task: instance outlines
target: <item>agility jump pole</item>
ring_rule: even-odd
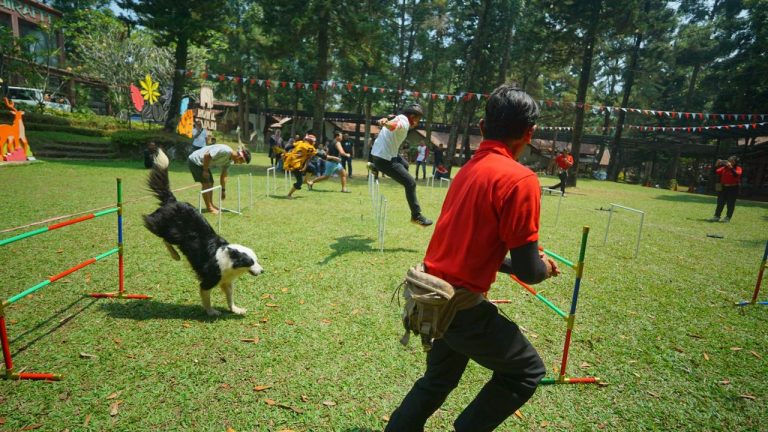
[[[66,276],[114,254],[118,253],[119,293],[93,293],[88,295],[97,298],[148,299],[152,296],[137,294],[124,294],[124,265],[123,256],[122,213],[123,209],[122,198],[122,183],[120,178],[117,178],[117,207],[103,210],[98,212],[85,215],[25,233],[0,241],[0,247],[23,239],[109,214],[118,213],[118,247],[91,258],[43,281],[32,287],[3,301],[0,305],[0,343],[2,347],[5,369],[2,379],[21,380],[61,380],[63,376],[59,374],[45,373],[13,372],[13,365],[5,320],[5,311],[6,307]]]
[[[764,305],[768,305],[768,301],[762,301],[758,302],[757,300],[761,286],[765,270],[768,266],[768,242],[766,242],[766,246],[762,260],[760,264],[760,267],[756,284],[751,301],[743,301],[735,304],[738,306],[744,306],[757,304]]]
[[[510,274],[510,278],[520,285],[541,301],[566,321],[567,327],[560,370],[558,378],[543,378],[540,383],[541,385],[560,384],[598,384],[601,380],[596,377],[567,377],[566,372],[570,346],[575,320],[581,281],[583,273],[586,248],[590,228],[584,225],[583,229],[578,262],[574,264],[573,262],[553,252],[543,249],[542,250],[545,254],[575,270],[576,274],[570,309],[568,315],[533,288],[519,279],[514,275]],[[510,300],[491,300],[495,303],[510,303]]]

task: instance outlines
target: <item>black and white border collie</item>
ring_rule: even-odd
[[[180,260],[176,247],[185,255],[200,281],[200,293],[203,306],[209,316],[218,316],[221,312],[211,307],[210,290],[218,284],[225,293],[229,310],[234,313],[241,315],[246,313],[246,309],[237,307],[233,301],[234,279],[247,272],[255,276],[263,273],[263,268],[259,265],[256,255],[251,249],[241,245],[231,244],[217,234],[203,216],[191,204],[177,201],[170,189],[168,171],[169,160],[162,150],[158,150],[153,167],[148,179],[148,187],[160,201],[160,207],[152,213],[143,217],[145,228],[163,240],[173,259]]]

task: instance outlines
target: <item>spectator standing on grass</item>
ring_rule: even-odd
[[[222,199],[226,199],[226,184],[228,169],[231,164],[251,163],[251,153],[246,149],[234,150],[228,146],[223,144],[214,144],[197,150],[192,153],[188,158],[188,165],[194,180],[201,183],[202,190],[210,189],[214,183],[212,173],[212,168],[218,168],[221,170],[220,181]],[[212,198],[212,191],[203,193],[203,200],[208,211],[214,214],[218,213],[219,209],[213,205]]]
[[[202,148],[207,145],[207,131],[200,120],[196,120],[193,128],[192,135],[192,150],[193,152]]]
[[[375,169],[393,179],[404,187],[406,197],[411,213],[411,222],[423,227],[432,225],[432,221],[423,216],[416,194],[416,180],[409,174],[408,164],[398,153],[399,148],[407,136],[410,129],[417,126],[423,114],[423,110],[419,104],[412,104],[405,107],[400,114],[391,119],[383,118],[378,121],[381,130],[373,145],[371,152]]]
[[[427,354],[425,373],[413,386],[400,405],[391,415],[385,431],[394,432],[424,431],[425,422],[443,403],[459,382],[470,359],[492,371],[491,378],[453,423],[455,432],[491,432],[517,410],[533,395],[546,370],[538,354],[515,323],[499,313],[498,308],[484,297],[499,271],[513,273],[524,282],[537,283],[559,273],[557,265],[538,251],[540,192],[537,175],[516,161],[531,139],[540,110],[534,100],[525,92],[503,84],[490,95],[480,127],[484,139],[473,157],[455,177],[445,199],[441,214],[423,260],[426,272],[451,284],[457,290],[468,290],[478,296],[475,305],[457,311],[442,338],[434,340]]]
[[[341,145],[346,156],[342,155],[341,160],[342,167],[347,173],[348,177],[352,178],[352,161],[354,157],[354,144],[352,140],[350,140],[349,135],[345,133],[342,137]]]
[[[422,140],[416,150],[416,159],[415,180],[419,180],[418,179],[419,168],[421,167],[422,171],[422,178],[425,179],[426,177],[426,168],[428,153],[428,148]]]
[[[715,222],[720,221],[723,208],[727,205],[727,210],[726,217],[722,219],[722,222],[729,223],[734,213],[736,200],[738,196],[740,183],[742,174],[742,169],[738,164],[739,160],[736,156],[732,156],[725,160],[718,160],[716,166],[717,166],[716,173],[718,177],[718,195],[716,209],[714,216],[710,221]]]

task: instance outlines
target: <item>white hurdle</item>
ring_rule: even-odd
[[[221,232],[221,223],[223,210],[222,207],[222,193],[221,186],[217,185],[199,192],[198,201],[198,210],[201,214],[202,212],[203,193],[212,192],[215,190],[218,190],[218,207],[220,210],[217,216],[218,218],[218,231]]]
[[[565,194],[560,190],[553,189],[549,188],[541,187],[541,193],[542,195],[546,192],[548,195],[557,194],[559,195],[559,199],[556,213],[556,217],[555,221],[554,226],[557,227],[561,208],[562,200]]]
[[[377,230],[380,252],[384,252],[384,243],[388,201],[380,192],[378,179],[375,178],[373,174],[369,172],[368,177],[368,184],[374,218],[377,224]]]
[[[614,211],[614,207],[622,208],[628,211],[635,212],[640,214],[640,223],[637,237],[635,254],[634,257],[638,257],[643,224],[644,220],[645,212],[640,210],[635,209],[624,206],[618,204],[610,203],[609,212],[609,216],[604,239],[604,245],[607,243],[608,235],[612,217]]]
[[[272,193],[276,195],[277,189],[277,185],[276,168],[277,167],[273,166],[266,169],[267,178],[266,179],[266,196],[270,196],[270,183],[273,187]],[[270,182],[270,174],[272,178],[272,182]]]
[[[242,211],[246,208],[249,208],[253,206],[253,181],[252,174],[250,173],[248,174],[249,184],[249,204],[244,207],[242,206],[241,191],[241,176],[237,176],[237,210],[223,209],[225,211],[236,213],[242,215]]]

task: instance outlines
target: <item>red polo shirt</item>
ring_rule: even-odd
[[[720,183],[724,185],[731,186],[739,185],[742,172],[742,168],[737,166],[735,169],[732,169],[727,166],[723,166],[716,169],[716,173],[720,178]]]
[[[495,280],[497,271],[509,250],[538,240],[540,208],[540,188],[538,179],[532,171],[515,161],[509,148],[497,141],[484,140],[473,157],[459,172],[451,184],[424,259],[428,272],[445,280],[451,284],[479,292],[486,292]]]
[[[564,155],[566,154],[559,154],[555,159],[555,160],[557,164],[561,169],[566,170],[570,168],[573,164],[574,162],[573,158],[570,154],[566,156]]]

